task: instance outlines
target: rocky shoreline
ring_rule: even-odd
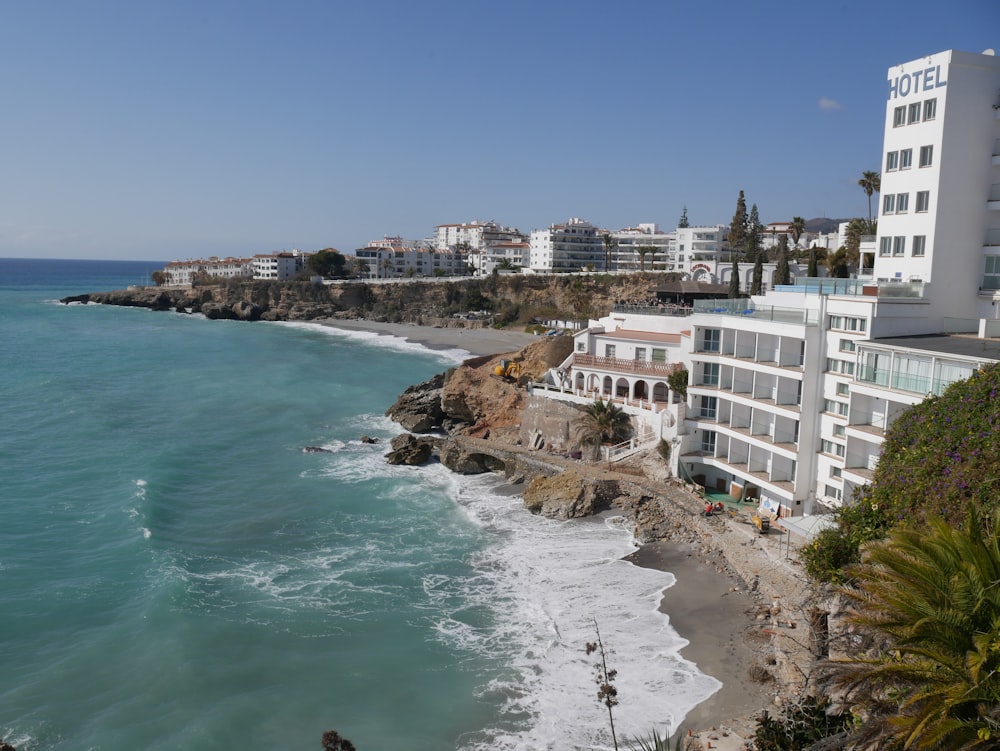
[[[663,597],[671,604],[673,626],[692,643],[684,652],[703,669],[714,670],[724,689],[690,713],[685,726],[702,728],[699,738],[717,749],[743,749],[743,739],[753,734],[760,710],[772,711],[803,693],[814,659],[809,629],[812,592],[806,575],[789,554],[790,538],[778,528],[762,537],[746,515],[704,517],[702,498],[669,477],[664,462],[654,450],[611,468],[575,458],[545,446],[536,447],[530,439],[532,410],[553,408],[551,400],[529,396],[522,387],[489,375],[499,356],[473,358],[458,368],[408,388],[386,413],[407,431],[393,440],[388,462],[417,465],[436,460],[460,474],[503,473],[509,482],[521,488],[525,504],[532,512],[564,520],[612,510],[627,515],[635,524],[637,541],[644,543],[633,562],[673,572],[680,582]],[[520,361],[523,381],[562,361],[571,345],[567,337],[565,342],[543,341],[503,357]],[[572,419],[573,407],[567,407],[562,419]]]

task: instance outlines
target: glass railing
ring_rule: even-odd
[[[693,309],[695,313],[702,313],[752,318],[758,320],[793,323],[807,325],[817,325],[819,316],[818,311],[799,308],[789,308],[755,305],[747,299],[730,299],[724,298],[712,300],[695,300]]]

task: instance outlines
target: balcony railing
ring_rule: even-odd
[[[666,377],[675,371],[677,365],[673,363],[638,360],[629,360],[610,357],[602,357],[581,353],[574,353],[572,366],[576,368],[590,368],[620,373],[659,376]]]

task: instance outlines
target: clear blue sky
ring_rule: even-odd
[[[437,224],[490,219],[528,231],[579,216],[609,230],[650,221],[672,230],[685,206],[692,224],[729,223],[741,188],[764,222],[823,216],[838,218],[867,215],[867,199],[856,183],[864,170],[880,170],[887,67],[942,50],[1000,48],[999,0],[722,1],[463,0],[259,1],[0,0],[0,256],[169,260],[334,246],[346,253],[386,234],[426,238]]]

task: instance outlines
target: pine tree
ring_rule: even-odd
[[[757,205],[753,204],[747,221],[746,244],[746,252],[745,259],[748,261],[756,261],[757,256],[761,253],[763,226],[760,222]]]
[[[689,223],[686,206],[684,206],[682,212],[681,216],[678,223],[678,228],[689,228]]]
[[[732,272],[729,284],[728,295],[729,300],[739,297],[740,281],[740,273],[738,263],[734,254],[732,264]]]
[[[731,253],[738,254],[744,252],[746,248],[747,218],[747,212],[744,191],[740,190],[735,213],[730,225],[728,236],[728,240]]]
[[[809,254],[809,259],[808,263],[807,276],[811,278],[816,278],[818,275],[818,268],[817,249],[815,245],[810,247]]]
[[[790,272],[788,258],[788,235],[782,234],[779,239],[778,256],[777,265],[774,278],[774,285],[787,285],[791,283]]]
[[[750,292],[753,295],[763,294],[763,265],[765,253],[761,250],[757,254],[754,262]]]

